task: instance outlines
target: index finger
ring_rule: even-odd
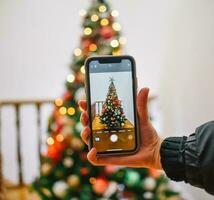
[[[81,100],[78,102],[80,109],[81,107],[81,109],[86,111],[87,109],[87,105],[86,100]]]

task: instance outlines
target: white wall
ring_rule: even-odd
[[[119,20],[123,26],[124,34],[128,39],[127,52],[135,57],[137,62],[140,86],[149,86],[153,94],[158,94],[160,101],[162,127],[162,135],[180,135],[192,133],[196,126],[206,121],[213,119],[214,111],[213,103],[214,99],[214,82],[213,78],[214,70],[214,37],[214,1],[210,0],[164,0],[160,1],[150,0],[118,0],[111,3],[120,11]],[[15,98],[54,98],[62,93],[64,80],[68,72],[68,66],[73,48],[78,45],[80,32],[80,19],[77,14],[79,10],[86,7],[89,1],[82,0],[76,1],[70,0],[0,0],[0,82],[0,99]],[[10,154],[14,152],[12,145],[14,141],[13,129],[4,133],[4,152]],[[192,198],[198,200],[211,198],[200,190],[180,184]],[[9,179],[14,177],[13,159],[5,158],[5,173]],[[35,169],[26,171],[29,182],[36,173],[36,167],[32,167],[26,162],[26,169]],[[26,155],[32,162],[32,166],[36,166],[37,162],[32,160],[33,151],[26,151]],[[26,135],[32,134],[30,124],[26,129]],[[35,146],[35,142],[31,141],[28,147]],[[25,140],[30,139],[25,136]]]

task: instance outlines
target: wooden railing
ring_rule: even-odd
[[[19,184],[14,187],[24,186],[23,177],[22,164],[21,145],[21,136],[20,121],[21,123],[20,114],[20,108],[27,105],[32,105],[36,107],[36,114],[37,118],[36,122],[37,132],[37,140],[38,147],[37,145],[38,153],[39,157],[38,158],[40,162],[41,156],[41,143],[42,145],[41,136],[42,136],[41,129],[41,107],[46,104],[53,104],[55,100],[51,99],[46,99],[44,100],[8,100],[0,101],[0,193],[1,195],[3,178],[2,175],[2,156],[3,158],[2,151],[2,126],[1,128],[2,122],[1,111],[3,107],[5,107],[10,106],[15,108],[15,112],[16,122],[15,126],[16,128],[16,146],[18,173],[18,183]],[[157,97],[153,96],[149,98],[149,102],[153,101]],[[104,102],[98,102],[101,104]],[[98,106],[100,110],[101,106]],[[101,112],[99,109],[99,111],[96,112]]]
[[[38,146],[37,146],[39,158],[38,158],[40,161],[41,157],[41,135],[41,107],[46,104],[53,104],[55,100],[50,99],[47,99],[43,100],[8,100],[0,101],[0,194],[2,190],[3,181],[2,168],[2,162],[3,158],[2,151],[2,126],[1,128],[2,122],[1,111],[3,107],[9,107],[7,106],[14,107],[15,109],[15,115],[16,121],[15,125],[16,129],[16,148],[18,172],[18,183],[15,187],[24,185],[23,178],[22,164],[21,145],[21,136],[20,121],[21,123],[20,115],[20,111],[21,107],[28,105],[32,105],[36,107],[36,116],[37,138],[37,142]]]

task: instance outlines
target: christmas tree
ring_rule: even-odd
[[[122,46],[125,42],[125,38],[120,36],[121,25],[113,19],[118,16],[118,11],[110,9],[109,5],[103,0],[94,0],[87,11],[83,10],[79,13],[84,17],[83,24],[83,34],[80,41],[80,46],[74,50],[71,66],[71,73],[67,76],[66,85],[66,92],[59,98],[55,99],[55,107],[49,121],[48,129],[49,135],[47,139],[47,151],[42,155],[41,170],[41,175],[33,182],[32,186],[33,190],[37,192],[43,200],[65,200],[78,199],[85,200],[108,199],[151,199],[156,200],[160,199],[177,198],[178,194],[169,188],[167,183],[167,179],[157,171],[150,169],[134,169],[108,166],[104,167],[97,167],[93,166],[88,162],[86,157],[88,149],[83,143],[80,137],[80,133],[82,129],[81,124],[79,120],[81,111],[79,109],[77,104],[79,100],[84,98],[84,62],[87,57],[91,55],[117,55],[121,53]],[[120,126],[125,118],[122,117]]]
[[[106,125],[108,129],[109,128],[119,128],[124,126],[126,118],[121,105],[121,101],[119,101],[114,83],[114,79],[112,78],[110,78],[110,83],[106,100],[104,104],[103,103],[102,112],[100,118],[101,123]]]

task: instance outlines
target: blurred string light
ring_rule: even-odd
[[[116,31],[120,31],[121,30],[121,26],[118,22],[114,22],[112,25],[112,28]]]
[[[99,16],[95,14],[94,13],[91,17],[91,21],[95,22],[99,20]]]
[[[84,75],[85,73],[85,69],[84,64],[80,69],[80,70]]]
[[[62,106],[59,110],[59,113],[62,115],[64,115],[68,112],[67,111],[66,107]]]
[[[91,45],[90,43],[89,50],[93,52],[97,50],[97,45],[93,43]]]
[[[109,20],[105,18],[101,20],[100,23],[102,26],[107,26],[109,24]]]
[[[91,184],[95,184],[96,182],[96,178],[94,177],[90,177],[90,179],[89,180]]]
[[[115,39],[111,41],[110,44],[113,48],[115,48],[119,46],[119,44],[118,40]]]
[[[127,40],[125,37],[120,37],[119,40],[120,44],[122,45],[126,44]]]
[[[82,16],[82,17],[86,15],[86,10],[83,9],[79,11],[79,15]]]
[[[62,142],[64,140],[64,136],[62,134],[58,134],[56,137],[56,139],[58,142]]]
[[[105,5],[101,5],[100,7],[99,5],[99,12],[103,13],[104,12],[108,9],[107,8]]]
[[[119,16],[119,12],[117,10],[113,10],[111,13],[112,16],[114,17],[118,17]]]
[[[62,106],[63,105],[63,101],[62,98],[56,98],[55,101],[55,105],[58,106]]]
[[[76,48],[75,50],[74,48],[74,55],[76,56],[80,56],[82,54],[82,50],[80,48]]]
[[[75,108],[73,107],[69,107],[67,111],[68,114],[72,116],[73,115],[75,114]]]
[[[67,74],[67,80],[70,84],[71,83],[75,80],[75,76],[73,74],[69,74],[68,76]]]
[[[47,140],[47,144],[49,145],[53,145],[54,143],[54,139],[51,137],[50,136]]]
[[[84,34],[86,35],[90,35],[92,33],[92,29],[90,27],[86,27],[84,30]]]
[[[115,50],[115,48],[112,52],[113,55],[121,55],[121,51],[119,49]]]

